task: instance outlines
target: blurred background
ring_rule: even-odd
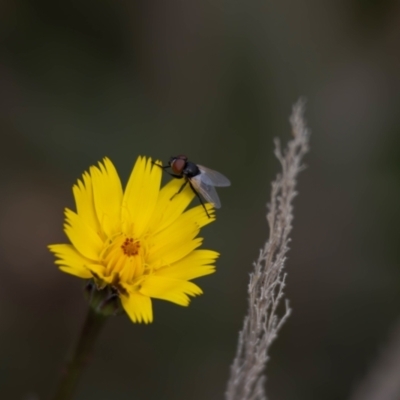
[[[83,281],[58,271],[46,244],[66,241],[62,229],[64,207],[73,207],[72,186],[82,172],[106,155],[113,160],[125,182],[139,153],[164,160],[181,153],[230,177],[233,186],[219,191],[223,206],[216,222],[204,230],[205,246],[221,252],[216,274],[197,280],[206,294],[193,300],[189,309],[154,300],[155,321],[151,326],[135,325],[122,316],[109,321],[99,340],[93,359],[83,375],[76,400],[189,399],[222,399],[247,305],[246,293],[249,273],[268,232],[265,217],[271,181],[280,167],[273,156],[273,137],[290,138],[289,114],[293,103],[302,95],[308,98],[306,118],[312,131],[311,150],[305,160],[308,167],[300,176],[291,248],[287,265],[287,295],[294,311],[273,347],[268,368],[267,392],[272,400],[347,399],[380,352],[400,316],[400,112],[400,2],[387,0],[155,1],[67,0],[62,2],[6,0],[0,2],[0,136],[0,391],[2,399],[45,399],[52,393],[68,348],[78,334],[87,309],[82,293]]]

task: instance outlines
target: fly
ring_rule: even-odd
[[[208,217],[211,218],[204,204],[203,198],[208,202],[210,202],[216,208],[220,208],[221,206],[220,200],[214,187],[227,187],[231,184],[228,178],[218,172],[189,161],[185,155],[178,155],[170,158],[167,166],[159,166],[163,169],[171,168],[172,172],[165,171],[175,178],[185,180],[177,192],[172,196],[171,200],[177,195],[182,192],[188,183],[200,201]]]

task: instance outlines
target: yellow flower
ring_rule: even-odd
[[[207,216],[202,205],[186,210],[194,195],[190,187],[186,187],[181,193],[170,199],[178,191],[182,181],[173,179],[160,190],[162,169],[152,163],[150,158],[138,157],[125,190],[123,190],[117,171],[111,161],[106,157],[98,167],[93,166],[82,177],[73,188],[77,212],[66,209],[64,230],[71,243],[50,245],[49,248],[58,258],[56,262],[61,270],[81,278],[93,278],[99,290],[109,285],[118,295],[124,309],[133,322],[151,323],[153,319],[151,298],[167,300],[182,306],[189,305],[189,297],[201,294],[201,289],[189,280],[215,272],[214,263],[219,254],[211,250],[197,249],[202,243],[202,238],[197,237],[201,228],[214,220],[213,208],[209,203],[206,206],[211,218]]]

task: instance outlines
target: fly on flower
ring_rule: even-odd
[[[92,166],[73,187],[77,211],[66,209],[64,229],[70,243],[49,245],[50,250],[57,256],[56,263],[62,271],[94,282],[99,294],[104,294],[105,301],[117,299],[133,322],[151,323],[153,319],[152,299],[166,300],[182,306],[188,306],[191,296],[201,295],[202,290],[191,280],[213,273],[215,269],[215,261],[220,254],[212,250],[200,249],[203,240],[198,235],[202,227],[214,221],[213,207],[209,204],[205,205],[209,218],[205,215],[201,205],[191,208],[187,208],[195,195],[189,188],[171,201],[171,197],[180,189],[180,182],[174,179],[164,186],[160,187],[162,175],[161,162],[139,156],[124,190],[116,169],[111,161],[106,158],[96,166]]]
[[[187,156],[183,155],[179,155],[177,156],[172,156],[166,166],[161,166],[162,169],[171,168],[172,173],[166,171],[172,176],[178,179],[184,179],[185,181],[171,199],[181,192],[188,184],[200,201],[208,217],[210,217],[202,198],[211,203],[216,208],[220,208],[221,206],[220,200],[214,187],[225,187],[230,186],[230,180],[218,172],[189,161]]]

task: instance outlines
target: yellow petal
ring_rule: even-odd
[[[170,248],[178,246],[181,243],[191,240],[196,237],[200,230],[200,228],[214,221],[213,208],[211,205],[208,206],[210,217],[208,217],[202,205],[200,205],[189,210],[180,215],[175,222],[153,236],[153,240],[155,244],[151,252],[158,252],[160,248],[168,247]]]
[[[178,243],[178,246],[174,247],[161,247],[157,253],[150,252],[147,260],[149,265],[156,269],[163,266],[171,264],[185,257],[186,256],[202,244],[203,238],[195,238],[195,239],[181,243]]]
[[[162,174],[162,169],[158,166],[152,164],[151,158],[147,159],[144,157],[138,157],[128,182],[123,199],[122,215],[121,219],[124,225],[128,227],[133,223],[133,232],[127,232],[125,227],[125,233],[132,233],[139,238],[148,227],[149,220],[151,219],[157,204]]]
[[[202,294],[202,290],[198,286],[191,282],[152,275],[148,277],[142,284],[140,291],[143,295],[169,301],[183,306],[187,306],[190,300],[188,296],[194,296]]]
[[[153,236],[151,251],[149,255],[148,262],[156,268],[163,265],[172,263],[187,255],[183,250],[188,248],[195,249],[189,245],[198,234],[201,227],[215,220],[215,218],[212,213],[213,209],[212,205],[207,205],[211,218],[208,217],[202,205],[200,205],[185,212],[178,217],[175,222]]]
[[[92,274],[87,270],[81,270],[76,268],[72,268],[68,266],[61,266],[58,268],[62,271],[75,276],[80,277],[78,278],[88,279],[92,278]]]
[[[54,263],[60,265],[59,269],[70,274],[83,278],[89,278],[93,276],[86,266],[90,261],[81,255],[72,245],[66,244],[57,244],[48,246],[51,252],[53,252],[59,259]]]
[[[96,232],[86,224],[87,223],[74,212],[68,209],[65,210],[66,221],[64,228],[65,232],[73,245],[84,257],[93,260],[97,260],[103,246],[103,242]]]
[[[108,158],[104,158],[103,163],[99,163],[99,167],[91,167],[90,172],[92,180],[95,208],[98,220],[106,235],[110,237],[120,231],[121,206],[123,193],[121,183],[117,172],[113,164]]]
[[[205,211],[203,205],[199,205],[190,209],[190,210],[186,211],[182,216],[186,221],[195,221],[199,228],[200,228],[214,221],[215,221],[215,209],[212,204],[206,202],[205,206],[209,215]]]
[[[182,179],[173,179],[163,187],[160,191],[156,208],[152,218],[149,224],[150,230],[153,233],[157,233],[174,222],[183,212],[188,206],[193,199],[195,195],[188,184],[181,193],[177,194],[180,188],[185,181]]]
[[[163,258],[165,254],[193,240],[198,234],[200,230],[195,221],[188,221],[184,218],[179,218],[176,222],[154,236],[152,239],[153,246],[151,248],[151,253],[149,261],[150,262],[155,259]]]
[[[170,278],[185,280],[190,280],[216,272],[213,264],[219,255],[217,252],[210,250],[195,250],[184,258],[171,265],[156,270],[154,274],[158,276],[164,276]]]
[[[91,271],[92,276],[99,279],[104,282],[109,283],[113,282],[113,276],[109,275],[105,276],[105,267],[101,264],[96,264],[92,263],[87,265],[88,270]]]
[[[95,209],[93,193],[92,180],[89,174],[86,171],[83,175],[82,180],[78,180],[76,184],[73,187],[73,191],[77,210],[77,214],[83,219],[88,226],[89,226],[102,237],[102,233],[101,230]]]
[[[147,324],[153,322],[153,317],[151,299],[147,296],[143,295],[139,293],[129,293],[129,295],[121,295],[120,297],[122,305],[124,309],[130,318],[134,323],[139,323],[143,322]]]

